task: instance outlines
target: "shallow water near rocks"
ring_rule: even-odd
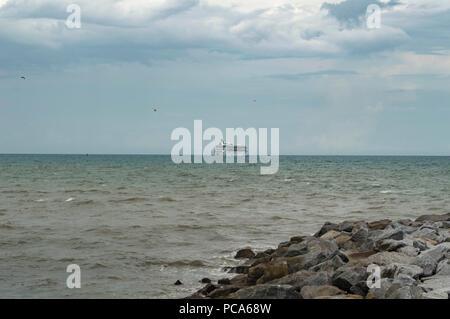
[[[394,219],[413,218],[425,214],[441,214],[450,212],[450,157],[281,156],[278,174],[265,176],[259,174],[260,164],[173,164],[169,156],[107,155],[0,155],[0,297],[129,298],[170,298],[186,296],[200,287],[199,280],[204,277],[216,279],[228,276],[220,269],[240,263],[232,258],[237,249],[249,246],[256,249],[269,248],[293,236],[315,233],[325,221]],[[73,263],[81,267],[81,289],[67,289],[66,284],[66,266]],[[184,285],[173,285],[179,279]]]

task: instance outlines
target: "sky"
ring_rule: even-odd
[[[450,2],[438,0],[178,0],[0,0],[0,153],[168,154],[176,143],[169,138],[176,127],[186,127],[192,131],[194,120],[203,120],[203,127],[232,128],[279,128],[281,154],[318,155],[450,155]],[[367,28],[365,11],[371,3],[380,6],[380,28]],[[81,28],[67,28],[66,21],[70,14],[66,8],[72,3],[79,5],[81,12]]]

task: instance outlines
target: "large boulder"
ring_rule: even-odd
[[[420,266],[424,271],[424,276],[430,276],[434,274],[436,270],[438,263],[445,258],[448,258],[447,254],[449,253],[450,249],[450,243],[442,243],[432,248],[422,252],[419,256],[416,257],[416,264]]]
[[[356,294],[366,295],[368,290],[366,280],[368,276],[367,269],[364,267],[351,267],[343,266],[336,271],[332,277],[332,284],[342,290]]]
[[[234,257],[236,259],[249,258],[253,258],[255,257],[255,253],[249,248],[245,248],[238,251]]]
[[[440,299],[448,299],[450,296],[450,276],[445,275],[441,276],[439,275],[429,277],[427,278],[423,278],[423,283],[419,284],[420,287],[424,289],[426,293],[424,295],[425,298]]]
[[[402,274],[407,275],[415,279],[419,279],[423,274],[423,269],[420,267],[416,265],[393,263],[394,264],[387,265],[383,270],[383,272],[382,277],[395,278]]]
[[[311,241],[307,244],[307,253],[303,255],[303,259],[301,264],[303,268],[309,268],[329,259],[336,255],[339,249],[337,245],[334,241],[329,241],[318,238],[318,239]]]
[[[289,274],[289,270],[288,265],[286,261],[283,261],[278,263],[272,264],[259,264],[255,266],[250,268],[248,272],[248,280],[249,284],[262,284],[274,279],[280,278]]]

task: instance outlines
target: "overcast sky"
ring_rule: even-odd
[[[178,126],[192,129],[194,119],[202,119],[205,127],[244,127],[280,128],[280,150],[282,154],[401,154],[450,155],[450,1],[434,0],[379,1],[375,0],[151,0],[0,0],[0,153],[169,153],[174,143],[169,134]],[[365,15],[368,4],[378,4],[381,8],[381,28],[367,29]],[[69,13],[65,11],[71,2],[81,7],[81,29],[68,29],[65,23]]]

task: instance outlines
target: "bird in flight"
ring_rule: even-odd
[[[153,111],[156,112],[157,112],[157,108],[153,108]]]
[[[25,80],[26,79],[25,76],[21,76],[21,79]]]

